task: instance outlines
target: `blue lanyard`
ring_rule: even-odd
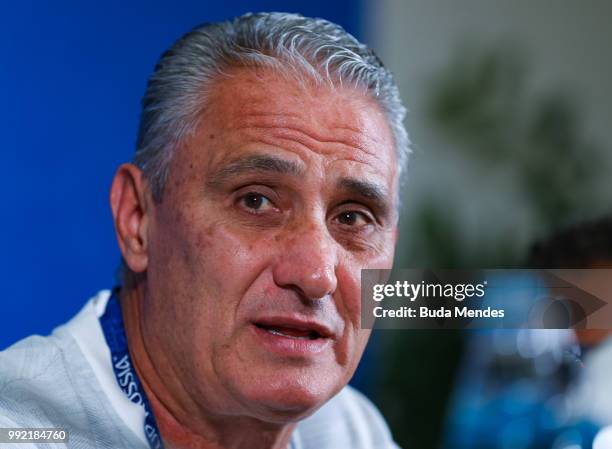
[[[132,364],[128,349],[128,345],[124,327],[120,304],[117,297],[118,289],[114,289],[108,301],[105,312],[100,318],[100,323],[107,343],[110,349],[114,373],[118,384],[131,402],[143,406],[145,413],[144,433],[152,449],[165,449],[153,414],[148,400]]]

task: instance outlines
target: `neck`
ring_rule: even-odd
[[[256,447],[263,449],[286,449],[296,424],[271,424],[247,416],[223,415],[206,413],[200,405],[205,399],[192,397],[181,385],[180,377],[171,369],[173,365],[163,352],[153,352],[154,344],[148,347],[143,332],[142,309],[145,290],[142,282],[132,288],[122,289],[119,295],[131,360],[149,401],[166,449],[243,449]]]

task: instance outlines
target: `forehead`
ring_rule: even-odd
[[[234,69],[225,77],[217,81],[208,98],[208,104],[218,113],[223,113],[223,124],[229,128],[241,125],[241,121],[248,116],[275,115],[284,120],[281,124],[289,124],[295,119],[299,119],[300,123],[322,129],[337,129],[350,128],[378,141],[390,137],[386,119],[376,101],[361,89],[337,86],[333,87],[326,84],[317,85],[307,80],[302,82],[266,69],[257,68],[249,69]]]
[[[206,94],[206,105],[195,133],[186,143],[187,158],[203,160],[209,174],[248,153],[269,152],[277,153],[303,167],[309,172],[309,165],[318,165],[327,175],[377,177],[386,184],[389,191],[395,192],[397,184],[397,165],[392,135],[387,120],[378,103],[363,90],[302,82],[273,72],[269,69],[241,69],[232,70],[214,83]]]
[[[315,85],[310,81],[299,82],[291,78],[273,72],[269,69],[242,68],[233,70],[226,76],[216,82],[207,97],[208,108],[204,112],[203,122],[218,129],[230,131],[247,127],[262,121],[268,123],[271,128],[276,126],[312,132],[312,138],[329,138],[332,133],[339,141],[363,150],[382,145],[392,147],[392,139],[387,120],[377,102],[361,89]]]

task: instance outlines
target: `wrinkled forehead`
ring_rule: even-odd
[[[376,100],[365,89],[314,83],[308,80],[299,80],[264,69],[234,69],[218,80],[206,95],[206,107],[201,116],[199,137],[207,139],[218,137],[215,132],[228,139],[238,141],[247,135],[264,132],[281,140],[294,140],[335,158],[353,160],[370,166],[372,170],[391,182],[394,191],[397,186],[397,161],[392,133],[387,118]],[[214,159],[223,158],[223,154],[216,152]]]
[[[263,68],[244,68],[235,70],[218,79],[213,90],[208,98],[208,104],[213,103],[219,112],[223,111],[230,120],[238,118],[245,113],[254,113],[269,112],[298,117],[302,120],[310,118],[307,124],[312,124],[322,128],[337,128],[346,123],[351,123],[365,134],[382,143],[382,138],[391,138],[391,133],[386,118],[378,104],[365,89],[357,87],[346,87],[324,83],[317,83],[308,79],[298,79]],[[233,98],[240,101],[226,101]]]

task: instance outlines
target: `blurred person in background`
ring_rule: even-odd
[[[407,160],[408,142],[403,123],[405,111],[392,77],[373,52],[334,23],[292,14],[260,13],[198,27],[178,40],[161,58],[146,88],[135,160],[118,168],[111,190],[111,205],[117,238],[123,256],[122,285],[93,297],[75,318],[46,337],[32,336],[0,353],[0,427],[61,427],[69,432],[70,448],[92,448],[267,449],[397,449],[384,420],[370,401],[347,384],[358,365],[371,331],[360,327],[360,273],[363,268],[392,268],[397,235],[399,178]]]
[[[566,330],[560,329],[522,329],[517,331],[501,329],[488,331],[476,331],[470,337],[454,397],[449,408],[444,447],[451,449],[473,448],[568,449],[604,449],[612,447],[612,344],[609,330],[597,329]],[[567,269],[612,268],[612,219],[607,217],[600,220],[584,223],[559,231],[547,239],[533,245],[528,260],[528,267],[536,269]]]

